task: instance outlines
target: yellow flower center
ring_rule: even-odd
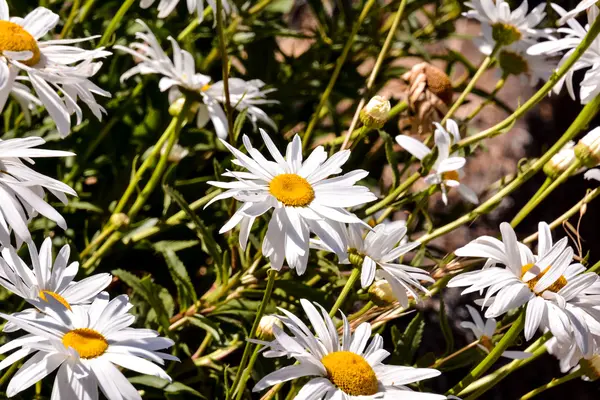
[[[363,357],[348,351],[337,351],[324,356],[321,361],[327,372],[328,378],[334,385],[345,393],[352,396],[370,396],[378,393],[378,383],[376,375],[372,368]]]
[[[270,193],[278,200],[286,206],[297,207],[304,207],[309,205],[315,198],[314,190],[307,180],[300,176],[295,174],[282,174],[273,178],[270,183],[269,188]]]
[[[442,173],[442,178],[444,181],[448,180],[459,181],[459,175],[458,171],[449,171]]]
[[[202,92],[206,91],[206,90],[210,89],[211,85],[210,84],[206,84],[199,90]]]
[[[67,332],[63,337],[62,342],[64,346],[68,348],[70,347],[77,351],[80,357],[86,359],[92,359],[100,356],[108,349],[108,342],[103,335],[93,329],[85,328],[80,328]]]
[[[40,291],[38,295],[41,300],[48,302],[48,300],[46,296],[50,296],[63,305],[68,309],[71,310],[70,304],[63,297],[58,294],[54,292],[48,291]]]
[[[36,39],[28,32],[24,28],[17,24],[12,22],[2,20],[0,23],[0,52],[9,51],[18,52],[25,51],[29,51],[32,53],[32,57],[27,60],[21,61],[24,65],[33,66],[40,61],[41,55]]]
[[[562,275],[551,285],[541,292],[535,292],[534,288],[540,280],[549,270],[551,266],[545,267],[545,269],[532,279],[526,282],[531,291],[540,296],[544,291],[550,291],[556,293],[561,289],[566,286],[568,282],[566,278]],[[523,265],[521,273],[521,278],[532,268],[534,264],[530,264]]]
[[[521,39],[522,35],[518,28],[511,24],[498,22],[492,25],[492,36],[495,41],[500,45],[507,46]]]

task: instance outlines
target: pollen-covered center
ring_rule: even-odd
[[[50,296],[63,305],[68,309],[71,310],[70,304],[63,297],[56,293],[51,291],[40,291],[38,295],[41,300],[48,302],[48,298],[45,296]]]
[[[328,354],[320,360],[327,371],[328,378],[334,385],[345,393],[352,396],[370,396],[378,393],[378,383],[376,375],[372,368],[364,358],[352,352],[346,351],[339,351]]]
[[[28,32],[24,28],[17,24],[12,22],[0,20],[0,52],[9,51],[16,52],[29,51],[32,53],[32,57],[26,60],[21,60],[22,63],[29,66],[33,66],[40,61],[41,55],[36,39]]]
[[[498,22],[492,25],[492,36],[495,41],[500,45],[507,46],[521,39],[522,35],[518,28],[511,24]]]
[[[269,190],[272,195],[286,206],[297,207],[304,207],[309,205],[314,200],[315,196],[314,190],[307,180],[300,176],[295,174],[282,174],[274,177],[269,184]]]
[[[86,328],[78,328],[80,329],[71,330],[63,336],[62,342],[64,346],[68,348],[71,347],[76,350],[81,358],[88,359],[92,359],[100,356],[108,349],[108,343],[102,334],[92,329]]]
[[[532,279],[526,282],[531,291],[540,296],[544,291],[550,291],[556,293],[566,286],[568,282],[566,278],[562,275],[551,285],[545,289],[541,292],[535,292],[534,288],[540,280],[549,270],[552,266],[548,266],[541,272]],[[522,267],[521,278],[532,268],[534,264],[527,264]]]
[[[458,171],[449,171],[442,173],[442,180],[446,181],[447,180],[459,181],[459,175]]]

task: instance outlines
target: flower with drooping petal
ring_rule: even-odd
[[[62,137],[68,136],[71,128],[71,114],[77,114],[77,125],[81,124],[83,116],[81,108],[77,104],[78,98],[85,103],[100,121],[105,110],[96,102],[94,95],[110,97],[110,93],[103,90],[89,80],[101,67],[102,63],[93,61],[111,54],[101,48],[93,50],[85,50],[71,45],[96,38],[94,36],[82,39],[39,40],[59,23],[59,16],[46,8],[38,7],[24,18],[10,17],[7,0],[0,0],[0,112],[4,107],[11,92],[29,117],[29,109],[35,105],[43,104],[56,125]],[[35,91],[35,97],[22,82],[29,82]],[[27,76],[19,75],[23,71]]]
[[[546,4],[542,3],[528,13],[528,1],[524,0],[519,7],[511,11],[507,0],[472,0],[464,4],[471,9],[464,13],[464,16],[478,20],[481,24],[482,38],[478,38],[476,42],[479,46],[481,51],[486,54],[491,54],[493,47],[497,45],[506,46],[517,43],[525,43],[531,45],[540,37],[547,37],[548,31],[536,28],[544,18],[546,14],[544,11]]]
[[[575,85],[573,80],[575,72],[584,69],[590,68],[586,73],[583,80],[579,86],[579,95],[581,104],[587,104],[600,93],[600,37],[596,37],[590,46],[565,75],[557,83],[554,88],[554,93],[559,93],[565,84],[570,95],[575,101]],[[569,27],[561,27],[557,31],[566,35],[560,39],[545,41],[532,46],[526,51],[530,54],[551,56],[558,55],[562,52],[566,51],[558,64],[559,68],[573,53],[584,37],[586,36],[590,26],[598,16],[599,10],[597,6],[592,6],[588,13],[588,23],[584,28],[576,19],[570,19],[566,21]],[[566,16],[566,11],[561,7],[555,4],[551,4],[555,11],[562,16]]]
[[[158,332],[147,329],[130,328],[135,319],[128,311],[133,307],[124,294],[110,301],[103,297],[96,298],[90,306],[74,306],[70,311],[52,297],[48,297],[48,302],[41,300],[33,304],[42,311],[36,320],[28,320],[4,314],[0,316],[29,333],[0,347],[0,355],[18,349],[0,362],[1,370],[26,357],[32,355],[20,368],[8,384],[7,395],[11,397],[30,387],[58,369],[52,392],[51,400],[99,400],[98,386],[107,399],[141,400],[139,393],[118,369],[124,368],[170,381],[170,376],[158,365],[163,365],[165,360],[179,360],[161,351],[174,345],[172,340],[158,336]]]
[[[318,309],[306,299],[300,299],[301,305],[312,325],[314,332],[294,314],[281,308],[282,315],[278,317],[292,334],[290,336],[277,326],[273,326],[275,338],[272,342],[254,341],[268,346],[263,356],[271,358],[284,356],[298,360],[298,364],[281,368],[262,378],[252,390],[258,392],[276,384],[305,377],[312,378],[299,390],[296,399],[331,399],[350,400],[383,398],[384,399],[446,399],[443,395],[415,392],[405,385],[438,376],[440,372],[434,369],[386,365],[381,362],[391,354],[383,348],[383,338],[376,333],[370,343],[371,327],[369,323],[361,323],[352,335],[347,318],[342,313],[343,323],[341,339],[334,323],[323,308],[317,304]]]
[[[159,14],[158,15],[159,18],[165,18],[171,14],[179,4],[180,0],[159,0],[158,7]],[[187,0],[187,9],[190,14],[196,12],[200,23],[204,20],[205,0]],[[225,14],[230,14],[234,6],[229,4],[228,0],[222,0],[222,6]],[[215,0],[206,0],[206,2],[212,9],[213,14],[215,17],[215,24],[216,22],[216,14],[217,8]],[[157,0],[141,0],[141,7],[145,9],[153,5]]]
[[[461,322],[460,326],[471,331],[479,341],[478,347],[488,354],[493,349],[494,345],[492,338],[496,330],[497,321],[493,318],[487,318],[484,322],[477,310],[467,304],[467,308],[472,319],[472,321],[465,321]],[[506,350],[502,354],[503,357],[511,359],[524,359],[529,357],[533,354],[526,352],[510,350]]]
[[[354,185],[369,174],[365,170],[355,170],[334,178],[329,176],[341,173],[341,167],[350,158],[350,150],[340,151],[329,158],[324,148],[320,146],[313,150],[309,157],[303,160],[301,139],[297,134],[287,147],[285,157],[280,153],[269,136],[261,129],[262,139],[274,161],[267,160],[251,143],[245,134],[243,140],[248,156],[222,140],[222,142],[235,157],[233,163],[246,169],[244,172],[230,171],[222,175],[237,179],[231,182],[211,181],[210,185],[228,190],[213,199],[207,206],[216,201],[233,197],[243,204],[219,232],[224,233],[241,224],[239,240],[240,246],[245,249],[250,231],[256,219],[273,208],[273,212],[262,245],[262,254],[269,258],[273,269],[280,270],[284,261],[300,275],[305,272],[308,260],[310,232],[314,233],[344,259],[347,247],[343,228],[340,223],[363,223],[359,218],[345,209],[376,200],[376,196],[365,187]]]
[[[434,282],[427,272],[419,268],[397,262],[398,258],[404,255],[420,245],[419,242],[402,242],[406,237],[407,228],[404,221],[397,221],[385,224],[380,224],[369,230],[358,224],[349,224],[346,231],[348,253],[351,261],[357,257],[356,264],[361,266],[361,284],[363,288],[369,288],[376,276],[388,282],[394,295],[402,307],[408,307],[409,295],[419,302],[418,290],[428,294],[427,290],[419,281]],[[332,251],[322,240],[312,240],[314,247]],[[339,260],[346,264],[349,260]]]
[[[13,247],[6,247],[2,250],[0,260],[0,285],[11,292],[27,300],[46,300],[51,297],[70,309],[73,305],[90,304],[110,283],[113,277],[107,273],[96,274],[77,282],[73,281],[79,269],[79,262],[74,262],[68,265],[70,250],[69,245],[63,246],[53,262],[52,251],[52,242],[51,238],[46,238],[38,252],[33,242],[28,244],[31,261],[31,266],[21,259]],[[27,319],[35,319],[40,313],[34,309],[28,309],[12,315]],[[12,331],[16,327],[8,321],[4,328],[5,333]]]
[[[196,103],[192,108],[197,114],[197,124],[199,128],[204,127],[210,119],[213,124],[217,136],[222,139],[227,138],[229,129],[227,118],[221,104],[225,102],[224,90],[222,81],[211,84],[211,77],[196,72],[194,58],[189,52],[182,50],[174,38],[169,37],[173,50],[172,59],[167,56],[154,34],[144,22],[137,20],[144,30],[135,34],[142,43],[133,42],[129,47],[115,46],[117,49],[125,52],[142,61],[121,76],[121,82],[135,75],[156,74],[162,76],[159,83],[159,87],[162,92],[169,90],[169,101],[173,104],[181,100],[182,94],[179,89],[196,93],[202,100],[203,104]],[[254,123],[260,120],[274,127],[274,123],[258,105],[276,102],[265,98],[267,94],[275,89],[263,89],[264,83],[258,80],[247,81],[237,78],[229,78],[230,103],[239,111],[247,110],[249,119]]]
[[[34,158],[74,156],[72,152],[39,149],[35,148],[45,143],[44,139],[37,137],[30,137],[0,140],[0,243],[4,246],[10,246],[11,231],[14,231],[18,241],[31,241],[31,235],[27,227],[28,222],[39,213],[57,223],[61,228],[66,229],[66,221],[55,209],[44,200],[45,190],[50,192],[66,205],[68,201],[65,194],[76,196],[76,192],[66,184],[36,172],[25,164],[32,163]]]
[[[435,123],[436,129],[434,135],[435,147],[437,150],[437,156],[432,166],[430,174],[424,180],[430,185],[439,185],[442,192],[442,197],[444,204],[448,205],[448,200],[447,193],[450,188],[456,188],[461,196],[466,200],[474,204],[478,204],[478,197],[470,188],[460,182],[463,174],[462,169],[466,163],[466,159],[455,154],[450,154],[450,148],[452,144],[452,139],[459,142],[460,136],[458,125],[451,119],[447,121],[445,130],[440,124]],[[431,154],[432,150],[419,141],[407,135],[398,135],[396,138],[397,143],[416,158],[422,161],[427,156]]]
[[[567,237],[553,244],[549,226],[542,221],[539,225],[538,256],[534,255],[531,250],[517,240],[514,230],[506,223],[501,224],[502,241],[488,236],[482,236],[454,252],[459,257],[482,257],[488,259],[484,269],[461,274],[451,279],[447,287],[467,287],[461,294],[485,292],[485,297],[476,302],[486,308],[485,318],[492,318],[526,305],[525,332],[525,340],[530,340],[538,329],[548,329],[562,342],[575,341],[584,354],[588,354],[592,350],[589,344],[592,333],[589,326],[585,321],[585,312],[576,304],[588,288],[596,284],[600,278],[595,273],[585,273],[585,267],[579,263],[572,263],[574,252],[567,244]],[[586,299],[596,302],[592,297]],[[504,268],[496,265],[503,264]]]

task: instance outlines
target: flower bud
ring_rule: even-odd
[[[174,117],[178,116],[182,112],[185,101],[185,97],[180,97],[171,103],[168,110],[170,115]],[[197,102],[193,102],[191,106],[188,111],[188,115],[187,116],[189,120],[192,120],[198,111],[200,104]]]
[[[543,170],[546,175],[551,178],[554,179],[558,177],[570,167],[576,159],[574,148],[574,142],[570,141],[556,154],[544,165]]]
[[[122,213],[116,213],[118,214],[113,214],[110,218],[110,224],[117,228],[118,229],[122,227],[126,227],[129,225],[130,221],[129,217],[126,214]]]
[[[186,148],[182,146],[177,143],[175,143],[170,152],[168,156],[168,161],[172,163],[177,164],[184,158],[189,154],[189,152]],[[161,155],[164,155],[167,145],[166,143],[161,150]]]
[[[274,339],[274,335],[273,330],[274,326],[278,326],[280,328],[284,327],[282,323],[276,316],[270,315],[266,315],[268,316],[263,316],[259,322],[259,324],[257,332],[259,339],[269,341]]]
[[[390,103],[388,100],[381,96],[374,96],[362,110],[361,109],[360,116],[361,120],[364,125],[370,128],[374,128],[378,129],[382,127],[385,123],[389,117],[389,113],[391,108]]]
[[[386,280],[377,280],[370,286],[369,291],[369,299],[379,306],[386,306],[394,303],[396,300],[390,285]]]
[[[600,164],[600,128],[596,128],[583,137],[575,147],[575,153],[578,159],[587,167],[593,167]]]

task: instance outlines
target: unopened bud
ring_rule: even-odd
[[[283,325],[281,321],[280,321],[278,317],[272,315],[268,315],[262,317],[259,323],[257,332],[259,339],[269,341],[274,339],[274,335],[273,331],[275,325],[282,329]]]
[[[556,178],[566,171],[573,163],[576,159],[574,148],[574,142],[570,141],[556,154],[544,165],[543,170],[546,175],[554,180]]]
[[[189,151],[185,148],[177,143],[172,147],[172,148],[168,156],[168,160],[169,162],[177,164],[184,158],[189,154]],[[161,150],[161,155],[164,155],[167,145],[166,143]]]
[[[122,213],[116,213],[118,214],[113,214],[110,218],[110,224],[117,228],[118,229],[122,227],[125,227],[129,225],[130,221],[129,217],[126,214]]]
[[[593,167],[600,164],[600,127],[591,131],[579,141],[579,142],[575,147],[575,153],[578,159],[587,167]]]
[[[370,128],[381,128],[389,118],[389,113],[391,108],[390,103],[388,100],[381,96],[374,96],[362,110],[361,109],[360,116],[361,120],[364,125]]]
[[[395,303],[396,299],[394,295],[390,284],[385,280],[377,280],[370,286],[369,291],[369,299],[379,306],[385,306]]]
[[[172,103],[169,108],[169,114],[174,117],[178,116],[182,112],[185,101],[185,97],[180,97]],[[189,120],[193,119],[195,115],[198,111],[200,104],[194,101],[188,111],[188,115],[187,116]]]

